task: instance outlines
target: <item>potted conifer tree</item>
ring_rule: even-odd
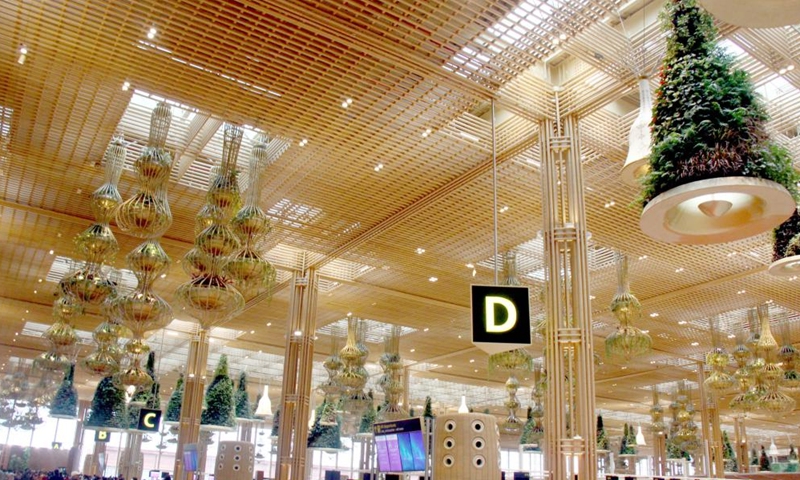
[[[770,230],[788,218],[795,209],[796,183],[798,179],[787,150],[770,141],[765,128],[767,114],[747,74],[734,66],[734,59],[716,45],[717,31],[710,15],[698,7],[696,0],[667,0],[664,18],[668,32],[667,49],[653,111],[652,132],[653,145],[649,173],[643,177],[643,210],[640,225],[643,231],[654,239],[670,243],[693,244],[723,243],[749,237]]]
[[[273,417],[273,422],[271,430],[270,435],[272,439],[278,439],[279,435],[280,427],[280,410],[279,408],[275,410]]]
[[[368,395],[369,401],[368,405],[361,418],[357,436],[367,438],[371,437],[373,434],[373,426],[377,417],[377,413],[374,401],[374,395],[372,390],[369,390]]]
[[[208,430],[218,430],[227,431],[235,429],[234,402],[234,385],[229,375],[227,355],[222,355],[215,371],[215,375],[211,383],[207,389],[205,397],[206,408],[201,415],[201,429]]]
[[[76,419],[78,415],[78,394],[74,384],[75,363],[70,365],[55,396],[52,401],[50,408],[50,416],[54,418]]]

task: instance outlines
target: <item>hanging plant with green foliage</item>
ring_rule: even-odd
[[[174,422],[176,423],[180,421],[181,406],[183,398],[184,388],[184,377],[183,373],[180,373],[174,390],[170,397],[167,408],[165,419],[166,422]]]
[[[93,397],[90,413],[85,425],[88,428],[95,428],[108,430],[113,429],[124,429],[127,425],[127,416],[125,400],[125,392],[114,384],[112,376],[107,376],[99,382]]]
[[[206,408],[201,415],[201,425],[207,428],[212,427],[217,427],[225,429],[232,429],[235,425],[234,408],[234,387],[233,382],[229,376],[227,355],[222,355],[216,369],[214,378],[207,389],[205,397]]]
[[[722,432],[723,449],[724,469],[725,471],[736,472],[738,471],[738,463],[735,456],[735,453],[728,434],[726,430]]]
[[[374,395],[372,390],[369,390],[368,395],[369,403],[360,421],[358,433],[365,436],[373,434],[373,426],[377,417],[377,413],[374,402]]]
[[[332,425],[324,425],[321,421],[326,412],[329,407],[328,400],[324,400],[322,404],[315,410],[315,420],[307,439],[307,447],[309,448],[332,451],[342,449],[340,424],[336,423]]]
[[[50,416],[57,418],[77,418],[78,414],[78,394],[74,384],[75,364],[71,364],[50,406]]]
[[[237,420],[248,420],[252,419],[252,411],[247,390],[247,376],[245,371],[243,369],[239,376],[237,388],[235,394],[235,416]]]
[[[596,445],[598,450],[603,450],[608,451],[610,448],[610,441],[605,430],[602,416],[598,414],[596,424]]]
[[[280,415],[281,413],[280,409],[276,409],[274,413],[272,426],[270,435],[272,439],[276,439],[279,437],[280,425]]]
[[[697,6],[696,0],[668,0],[662,19],[668,32],[666,53],[654,104],[652,127],[653,148],[650,158],[650,171],[643,179],[642,199],[645,204],[660,194],[684,184],[705,179],[736,176],[761,178],[779,183],[796,197],[798,176],[793,167],[788,151],[769,140],[765,126],[768,116],[746,72],[735,67],[733,58],[716,45],[717,32],[711,16]]]

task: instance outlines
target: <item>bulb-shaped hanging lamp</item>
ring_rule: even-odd
[[[458,413],[464,414],[465,413],[469,413],[469,408],[467,405],[466,400],[466,396],[462,395],[461,402],[460,407],[459,405]]]

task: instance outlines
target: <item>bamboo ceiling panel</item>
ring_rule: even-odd
[[[262,378],[278,368],[286,333],[291,271],[302,267],[301,250],[324,274],[316,318],[320,328],[341,320],[348,313],[417,329],[401,339],[401,356],[413,364],[412,400],[434,390],[450,401],[446,389],[465,382],[475,388],[476,405],[501,405],[503,376],[487,372],[487,356],[471,346],[469,336],[469,284],[493,282],[491,98],[495,96],[499,250],[519,249],[522,282],[532,287],[533,314],[540,319],[542,271],[538,120],[555,114],[554,85],[560,85],[559,111],[580,115],[590,257],[594,350],[601,354],[597,372],[599,408],[646,414],[652,383],[672,384],[681,378],[697,379],[696,363],[711,348],[708,319],[719,314],[726,347],[750,307],[771,300],[775,333],[787,327],[790,341],[798,343],[798,279],[775,279],[764,273],[772,255],[769,234],[724,245],[688,247],[656,244],[638,229],[637,188],[621,184],[618,174],[626,155],[628,129],[639,110],[632,63],[652,72],[663,52],[663,33],[655,23],[656,5],[612,0],[485,0],[420,2],[356,0],[292,1],[288,0],[136,2],[0,0],[0,303],[2,344],[0,362],[33,357],[45,348],[40,337],[18,335],[26,322],[48,325],[55,283],[45,280],[56,258],[74,258],[73,236],[91,223],[88,195],[103,182],[102,154],[115,131],[132,141],[129,162],[146,141],[149,103],[166,98],[177,108],[168,144],[176,162],[168,193],[175,221],[162,243],[175,263],[155,289],[172,303],[176,287],[188,279],[178,261],[190,247],[208,173],[220,156],[220,126],[227,120],[265,131],[286,145],[265,172],[261,206],[274,220],[274,229],[264,244],[283,281],[270,301],[254,298],[244,313],[224,325],[238,333],[213,345],[212,363],[225,348]],[[738,30],[722,24],[723,46],[752,76],[774,117],[769,130],[800,159],[800,69],[780,71],[800,61],[800,35],[797,29]],[[616,289],[615,248],[631,257],[631,289],[644,304],[640,326],[654,338],[654,352],[633,361],[604,357],[603,340],[617,325],[607,308]],[[153,338],[164,355],[160,373],[171,388],[190,334],[182,331]],[[124,254],[140,242],[116,231],[121,249],[112,266],[124,269]],[[753,419],[756,428],[779,431],[798,418]],[[119,186],[126,199],[135,188],[133,175],[126,171]],[[96,308],[76,323],[88,333],[97,322]],[[328,353],[331,338],[319,334],[317,361]],[[80,374],[81,391],[87,395],[94,383]],[[24,65],[16,62],[20,46],[29,49]],[[244,144],[238,164],[245,167],[250,145]],[[175,304],[175,319],[192,322]],[[374,361],[383,347],[370,344]],[[540,338],[529,351],[540,355]]]

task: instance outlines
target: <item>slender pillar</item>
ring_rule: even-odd
[[[91,402],[87,400],[79,400],[79,407],[78,416],[73,443],[69,453],[67,468],[69,474],[70,472],[82,470],[82,463],[81,455],[84,438],[84,420],[90,407]]]
[[[734,429],[735,451],[740,474],[748,472],[750,462],[745,423],[745,417],[736,415],[734,418]]]
[[[711,391],[708,407],[710,423],[710,446],[711,458],[709,462],[710,471],[708,472],[710,477],[719,478],[724,478],[724,447],[722,439],[722,433],[720,421],[719,411],[717,407],[717,394]]]
[[[701,436],[701,448],[700,452],[701,462],[695,462],[695,475],[711,476],[711,470],[711,419],[709,413],[709,409],[708,400],[704,386],[705,378],[704,364],[699,361],[697,365],[698,379],[698,384],[701,420],[700,430]]]
[[[666,438],[664,432],[655,432],[653,436],[653,474],[659,476],[666,474]]]
[[[548,380],[546,426],[546,467],[552,480],[595,480],[597,467],[595,434],[593,350],[591,332],[591,314],[589,302],[588,257],[580,142],[577,118],[569,116],[560,121],[558,113],[558,97],[556,93],[557,120],[546,120],[540,123],[540,136],[542,156],[542,174],[544,239],[547,280],[546,304],[547,314],[546,342],[547,354],[546,360]]]
[[[292,281],[293,292],[287,326],[286,345],[281,402],[281,418],[278,442],[276,478],[280,480],[301,480],[306,478],[307,428],[306,424],[309,414],[314,345],[314,336],[316,328],[316,308],[318,275],[314,267],[306,269],[303,273],[295,272]]]
[[[124,452],[118,452],[122,457],[121,475],[126,479],[137,478],[141,478],[142,467],[140,459],[142,440],[142,432],[129,432],[127,436],[126,445]]]
[[[209,343],[207,330],[201,328],[198,333],[192,340],[190,344],[184,388],[184,394],[181,409],[179,428],[178,442],[175,459],[174,480],[187,480],[183,466],[183,452],[185,445],[198,443],[200,428],[200,421],[206,377]],[[204,465],[200,464],[197,468],[204,469]]]

